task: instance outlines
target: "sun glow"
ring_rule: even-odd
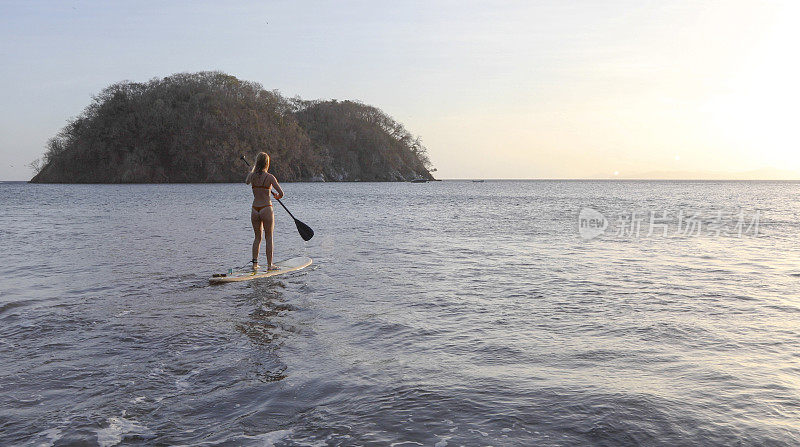
[[[800,7],[795,3],[787,4],[781,17],[763,42],[755,47],[746,69],[733,77],[724,87],[724,92],[711,98],[703,109],[708,114],[710,123],[718,137],[733,149],[751,158],[755,167],[770,165],[783,169],[800,169],[800,141],[796,129],[797,108],[800,103],[800,65],[796,56],[796,46],[800,39],[800,29],[796,27],[796,22],[800,17]]]

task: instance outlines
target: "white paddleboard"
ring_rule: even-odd
[[[312,259],[307,257],[297,257],[275,263],[280,269],[267,271],[267,265],[261,266],[254,272],[251,268],[237,269],[230,273],[217,274],[211,277],[208,281],[212,284],[252,280],[253,279],[270,277],[299,270],[304,268],[312,264]]]

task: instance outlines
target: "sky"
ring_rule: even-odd
[[[800,1],[658,1],[636,0],[468,1],[274,1],[12,1],[0,0],[0,180],[28,180],[33,174],[27,164],[43,154],[45,144],[103,88],[121,80],[143,81],[180,72],[218,70],[303,99],[354,99],[381,108],[423,139],[439,178],[619,178],[688,175],[750,172],[800,172],[800,134],[797,130],[800,69],[797,47],[800,37]]]

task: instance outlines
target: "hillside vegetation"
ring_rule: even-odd
[[[399,123],[377,108],[352,101],[307,101],[283,98],[277,91],[267,91],[260,84],[241,80],[221,72],[201,72],[175,75],[143,83],[121,82],[105,88],[78,117],[73,119],[49,142],[42,158],[33,164],[37,172],[31,182],[95,183],[240,182],[243,178],[244,167],[239,158],[243,155],[252,160],[257,152],[266,151],[272,159],[270,170],[282,181],[402,181],[421,178],[431,180],[430,163],[420,139],[412,135]]]

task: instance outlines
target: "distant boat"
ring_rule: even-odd
[[[472,182],[478,183],[482,183],[486,180],[480,179],[482,180],[472,180]]]
[[[428,181],[424,179],[414,179],[410,181],[412,182],[410,183],[425,183]]]

